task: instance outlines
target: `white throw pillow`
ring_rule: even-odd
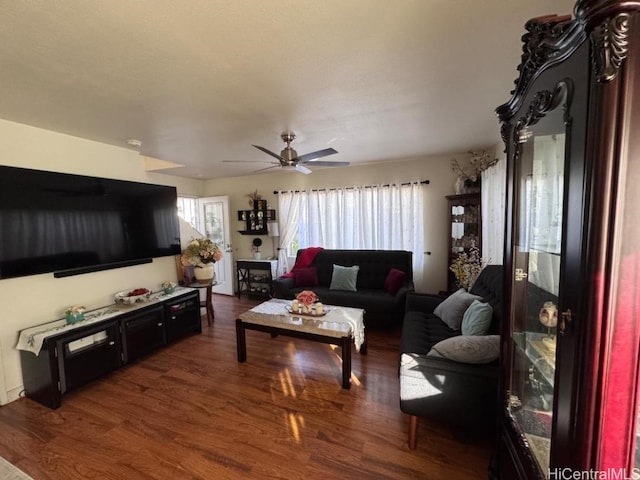
[[[460,335],[443,340],[434,345],[427,355],[452,360],[457,362],[475,364],[484,364],[489,363],[495,360],[499,357],[500,345],[500,335],[470,336]]]
[[[460,289],[448,297],[435,308],[434,313],[436,315],[441,319],[453,330],[460,330],[464,314],[468,307],[472,304],[474,300],[481,300],[482,297],[468,293],[465,289]]]

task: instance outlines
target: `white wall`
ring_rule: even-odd
[[[154,258],[153,263],[63,278],[54,278],[52,273],[9,279],[0,280],[0,303],[2,310],[0,321],[0,404],[5,404],[16,399],[22,389],[22,376],[18,352],[15,348],[19,330],[62,317],[64,309],[71,305],[81,304],[90,309],[113,303],[113,293],[130,288],[142,286],[156,290],[164,280],[177,279],[174,257]],[[176,186],[179,194],[202,196],[203,181],[145,172],[143,162],[138,152],[6,121],[0,119],[0,144],[2,148],[0,164],[4,165],[135,181]]]
[[[242,223],[237,221],[237,210],[250,208],[247,195],[257,189],[259,194],[270,203],[279,219],[277,196],[273,192],[279,190],[325,188],[342,186],[369,185],[387,183],[399,183],[420,180],[430,180],[430,184],[425,186],[425,251],[430,251],[432,255],[425,255],[424,262],[425,291],[433,293],[446,289],[447,267],[447,245],[449,231],[446,196],[454,193],[453,186],[456,177],[451,168],[451,159],[453,155],[409,159],[401,161],[337,168],[316,169],[311,175],[282,171],[275,173],[209,180],[205,182],[205,195],[228,195],[230,199],[231,221],[233,231],[232,242],[235,258],[246,258],[252,256],[251,241],[255,236],[240,235],[237,231],[242,229]],[[270,256],[272,251],[271,238],[263,236],[262,254]],[[457,155],[457,158],[469,157],[467,153]],[[413,252],[418,255],[424,252]]]

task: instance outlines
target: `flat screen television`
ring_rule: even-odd
[[[178,196],[175,187],[157,185],[4,166],[0,166],[0,279],[52,272],[59,277],[151,262],[152,258],[178,254],[181,252],[176,201]]]

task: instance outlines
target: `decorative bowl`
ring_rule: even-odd
[[[148,301],[151,295],[151,291],[145,288],[137,288],[132,290],[122,291],[115,294],[115,302],[118,304],[129,304],[142,303]]]
[[[164,293],[166,294],[170,294],[174,292],[176,288],[175,286],[173,287],[167,287],[163,288]]]
[[[80,312],[78,313],[71,313],[65,314],[65,318],[67,323],[69,324],[73,324],[78,322],[84,320],[84,313]]]

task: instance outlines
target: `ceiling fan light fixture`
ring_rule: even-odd
[[[293,132],[280,134],[282,139],[286,144],[286,147],[281,151],[279,155],[266,148],[253,144],[252,146],[278,160],[274,165],[286,170],[294,170],[306,174],[313,173],[310,169],[304,166],[306,164],[327,167],[339,167],[349,165],[349,162],[341,162],[317,161],[317,159],[339,153],[334,148],[327,148],[298,156],[297,152],[290,145],[295,137]],[[271,166],[257,171],[262,171],[275,167]]]

